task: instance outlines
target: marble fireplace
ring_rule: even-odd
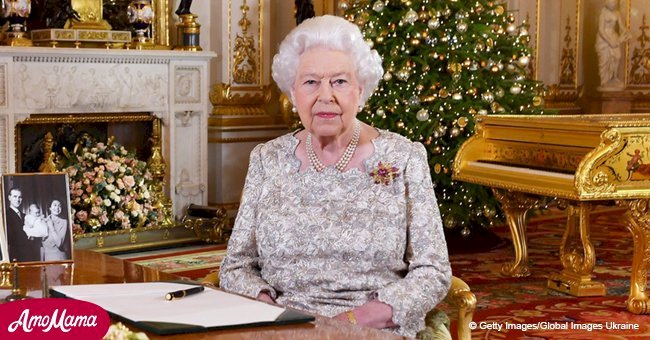
[[[17,125],[44,117],[55,117],[74,116],[78,119],[108,116],[114,123],[119,123],[123,115],[125,123],[132,114],[148,115],[159,118],[162,123],[162,142],[163,156],[167,164],[167,178],[166,193],[172,198],[174,214],[180,216],[188,204],[207,204],[207,119],[209,112],[208,90],[209,60],[217,55],[211,52],[194,52],[159,50],[76,49],[36,47],[23,48],[9,47],[0,47],[0,173],[18,172],[16,160],[21,158],[17,151]]]

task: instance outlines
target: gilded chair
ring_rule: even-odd
[[[468,285],[461,279],[453,276],[451,286],[445,299],[454,309],[457,309],[457,339],[462,340],[471,340],[471,331],[469,325],[472,320],[473,315],[476,305],[476,297],[471,291]],[[418,334],[418,338],[426,340],[440,339],[439,332],[436,326],[441,323],[437,319],[435,310],[428,314],[425,320],[427,324],[426,328]],[[201,283],[208,286],[219,287],[219,279],[218,272],[213,272],[206,276]]]

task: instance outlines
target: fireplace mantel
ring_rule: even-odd
[[[11,173],[16,171],[15,125],[34,114],[114,114],[136,112],[149,112],[163,121],[163,153],[168,166],[168,191],[173,200],[175,214],[180,215],[184,207],[191,203],[207,205],[207,117],[209,113],[208,88],[209,60],[217,55],[212,52],[195,52],[160,50],[135,50],[89,49],[31,47],[24,48],[9,47],[0,47],[0,173]]]

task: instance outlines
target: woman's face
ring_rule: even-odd
[[[51,204],[50,209],[51,214],[57,216],[61,213],[61,204],[58,200],[54,200]]]
[[[321,47],[316,47],[304,52],[300,57],[296,78],[294,82],[291,95],[293,103],[296,107],[303,126],[314,135],[318,137],[336,137],[348,130],[353,128],[358,109],[361,92],[360,86],[356,76],[356,69],[354,63],[348,54],[342,51],[331,50]]]

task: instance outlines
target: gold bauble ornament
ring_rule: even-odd
[[[427,121],[429,118],[429,114],[428,110],[424,109],[420,109],[416,114],[416,119],[419,121]]]
[[[386,115],[385,110],[383,108],[379,108],[376,110],[376,114],[380,117],[385,117]]]
[[[428,21],[427,26],[431,29],[437,29],[440,25],[440,20],[436,17],[437,18],[433,18]]]
[[[455,127],[453,127],[450,131],[450,136],[453,137],[458,137],[456,136],[460,135],[460,131],[461,132],[459,128]]]
[[[412,24],[415,23],[418,19],[418,13],[416,12],[412,9],[410,9],[405,15],[403,19],[404,21],[410,23],[408,24]]]
[[[543,102],[543,98],[540,96],[534,96],[532,101],[533,105],[537,107],[541,106]]]
[[[503,15],[505,11],[504,7],[500,5],[498,6],[494,9],[495,13],[499,15]]]
[[[446,88],[441,88],[439,92],[439,96],[442,98],[447,98],[449,94]]]
[[[521,93],[522,89],[521,85],[516,83],[510,88],[510,93],[517,95]]]
[[[462,68],[461,64],[456,62],[451,62],[453,63],[448,64],[447,68],[448,72],[454,74],[452,73],[460,72]]]
[[[434,166],[434,172],[439,175],[442,170],[442,165],[440,163],[436,163]]]
[[[517,64],[522,67],[526,67],[529,63],[530,62],[530,58],[526,55],[522,56],[518,59]]]
[[[472,108],[471,108],[467,111],[473,116],[477,114],[477,113],[476,109]]]
[[[468,122],[469,122],[468,118],[464,117],[460,117],[457,122],[457,125],[462,128],[466,126],[467,126]],[[470,114],[471,112],[472,111],[476,112],[475,111],[474,109],[470,109]]]
[[[383,0],[377,0],[373,5],[373,10],[377,12],[382,12],[385,6],[385,4]]]
[[[386,72],[383,77],[383,80],[386,81],[390,81],[392,78],[392,74],[390,72]]]
[[[346,0],[341,0],[338,4],[338,8],[343,11],[345,11],[349,9],[350,7],[350,5],[348,1]]]

